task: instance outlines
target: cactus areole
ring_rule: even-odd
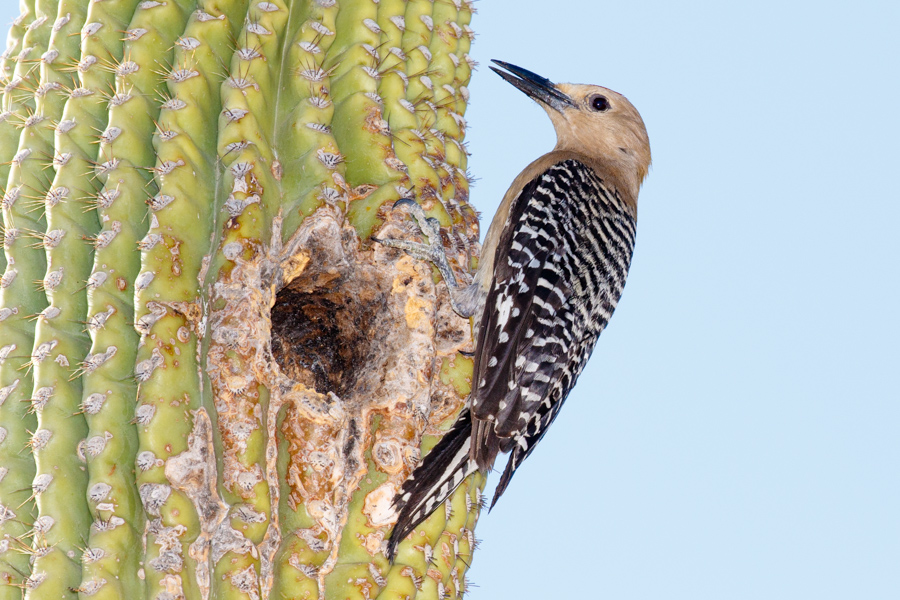
[[[468,203],[464,116],[471,68],[470,0],[23,0],[0,60],[0,172],[3,245],[0,286],[0,600],[25,599],[442,598],[463,596],[484,481],[474,476],[401,545],[394,565],[383,556],[384,542],[395,519],[390,500],[419,460],[453,421],[470,389],[470,324],[450,311],[446,290],[429,266],[369,240],[372,235],[397,238],[416,232],[389,209],[399,198],[413,198],[441,223],[455,268],[462,278],[477,258],[477,217]]]

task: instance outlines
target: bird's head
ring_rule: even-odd
[[[621,94],[600,86],[579,84],[556,84],[528,70],[504,62],[493,60],[505,72],[492,66],[491,69],[541,105],[549,115],[557,134],[556,150],[573,152],[594,160],[624,179],[633,186],[635,194],[646,176],[651,162],[649,139],[642,119],[636,108]]]

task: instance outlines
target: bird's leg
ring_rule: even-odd
[[[469,318],[476,312],[476,294],[477,284],[473,283],[467,286],[459,284],[451,267],[442,244],[440,233],[440,225],[437,219],[427,217],[421,206],[411,199],[404,198],[399,200],[394,204],[393,209],[406,207],[415,220],[427,243],[418,243],[395,239],[381,239],[373,237],[370,239],[386,246],[401,249],[414,258],[431,262],[436,266],[447,285],[449,290],[451,306],[456,313],[465,318]]]

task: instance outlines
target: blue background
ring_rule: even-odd
[[[541,109],[486,68],[491,58],[509,61],[559,81],[598,83],[624,93],[641,111],[650,135],[655,163],[640,198],[637,250],[623,300],[563,412],[492,513],[478,524],[482,544],[470,573],[473,600],[516,598],[692,599],[900,599],[900,427],[898,281],[900,194],[897,189],[900,128],[900,5],[896,2],[637,2],[485,0],[477,4],[473,57],[483,65],[473,78],[468,119],[472,171],[478,179],[471,198],[487,222],[518,170],[554,145],[553,129]],[[17,12],[13,2],[2,0],[0,22],[8,24]]]
[[[475,600],[510,598],[696,599],[900,599],[900,340],[900,230],[900,151],[900,5],[896,2],[552,2],[479,1],[473,55],[483,65],[471,83],[470,133],[475,206],[489,216],[519,169],[555,144],[553,130],[543,111],[486,68],[491,57],[513,62],[558,81],[597,83],[624,93],[641,111],[649,132],[655,162],[640,197],[636,255],[622,301],[562,414],[477,532],[484,540],[471,572]]]

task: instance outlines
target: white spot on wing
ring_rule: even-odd
[[[508,321],[513,302],[512,296],[503,294],[498,296],[496,306],[498,314],[498,323],[501,328],[505,327],[505,326]]]

